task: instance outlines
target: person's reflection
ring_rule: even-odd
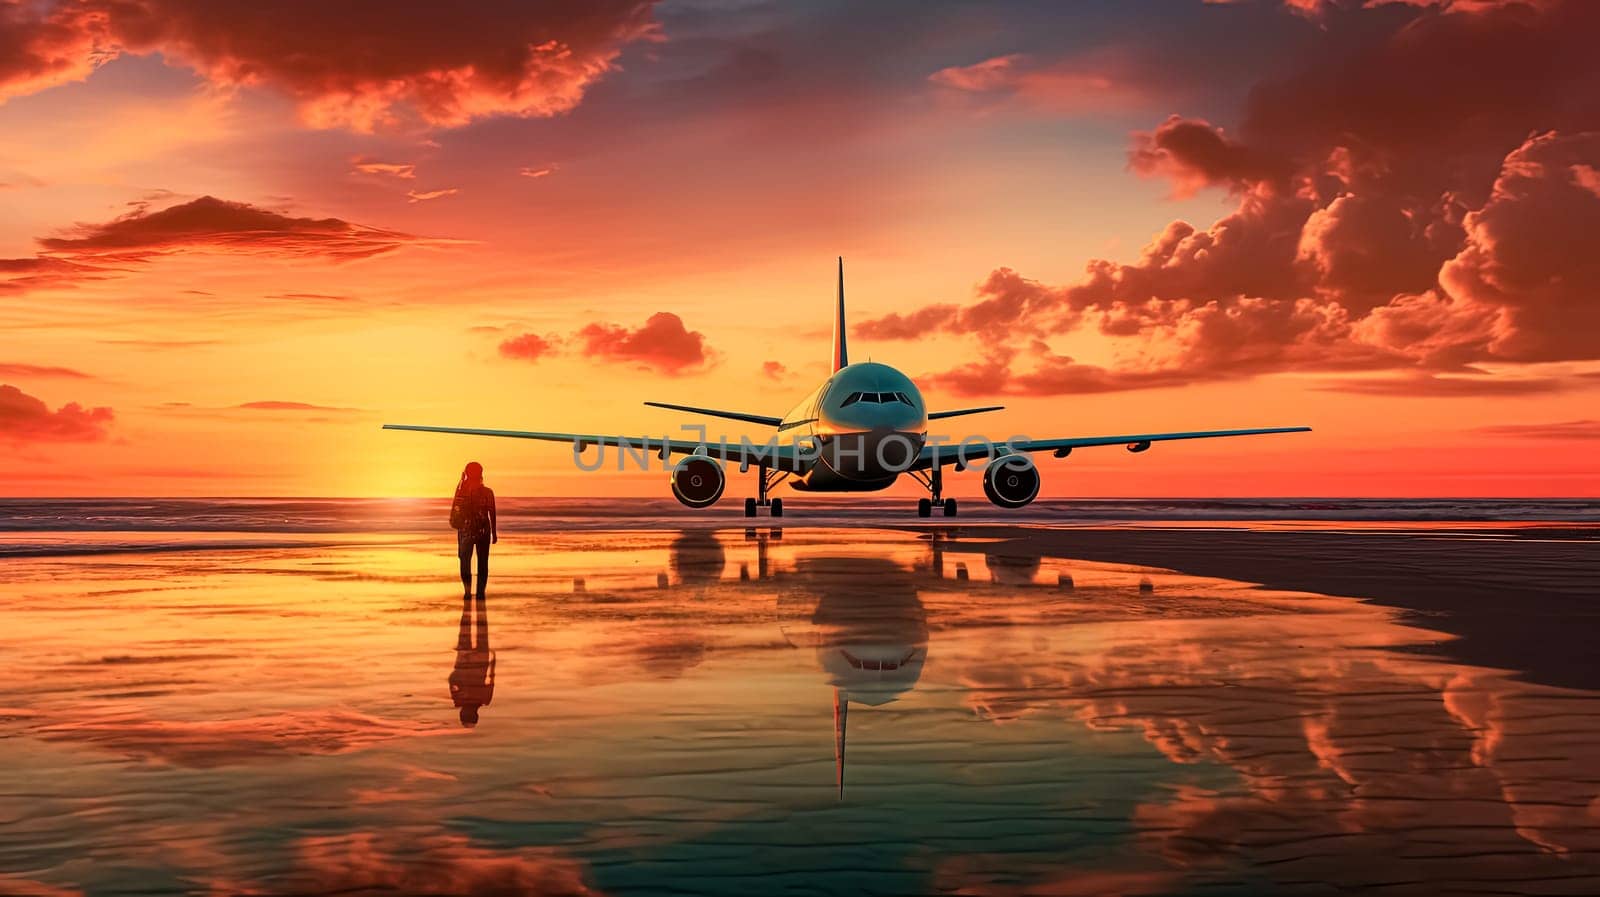
[[[485,599],[480,595],[476,600],[476,625],[474,634],[472,599],[464,597],[454,668],[449,677],[450,692],[463,726],[470,728],[478,724],[480,708],[491,704],[494,689],[495,657],[490,648]]]

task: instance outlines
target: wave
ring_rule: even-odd
[[[0,532],[168,532],[326,534],[447,533],[448,499],[245,498],[241,499],[0,499]],[[1023,511],[1001,511],[979,500],[964,500],[961,521],[1048,525],[1093,522],[1315,521],[1418,522],[1600,522],[1600,499],[1354,499],[1276,498],[1272,499],[1133,499],[1041,500]],[[618,523],[636,526],[652,521],[671,527],[704,523],[741,525],[742,505],[734,500],[707,511],[689,511],[670,499],[505,499],[498,504],[507,530],[595,529]],[[804,522],[910,523],[911,497],[866,500],[814,499],[794,508]]]

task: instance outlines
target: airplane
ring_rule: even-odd
[[[1001,405],[930,411],[911,377],[888,365],[871,361],[851,364],[848,359],[842,256],[839,261],[831,375],[782,417],[651,401],[644,405],[772,427],[775,438],[768,443],[736,442],[399,424],[383,424],[385,429],[572,443],[575,455],[590,446],[616,446],[618,450],[655,453],[664,463],[670,455],[685,455],[670,470],[671,493],[683,506],[698,509],[712,506],[723,496],[727,480],[724,463],[737,463],[741,473],[757,467],[757,496],[745,498],[745,517],[755,517],[763,507],[774,517],[783,517],[783,500],[769,493],[785,481],[798,492],[869,492],[887,489],[904,474],[918,481],[930,494],[917,502],[918,517],[930,517],[936,507],[948,518],[958,514],[957,500],[943,495],[943,468],[964,471],[974,461],[988,460],[982,471],[984,493],[991,503],[1005,509],[1023,508],[1037,498],[1042,480],[1031,454],[1044,451],[1062,459],[1078,448],[1121,444],[1137,454],[1160,442],[1310,431],[1304,426],[1041,439],[988,440],[974,437],[956,445],[928,439],[929,422],[1003,410]]]

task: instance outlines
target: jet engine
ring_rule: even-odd
[[[691,456],[677,463],[672,470],[671,487],[674,497],[686,506],[693,508],[707,507],[715,503],[723,493],[726,481],[722,465],[706,456]]]
[[[983,474],[983,488],[988,499],[996,506],[1013,509],[1025,506],[1035,500],[1040,488],[1040,476],[1031,458],[1025,455],[1013,454],[994,460],[985,467]]]

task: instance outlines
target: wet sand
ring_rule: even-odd
[[[1431,647],[1464,663],[1513,670],[1533,681],[1572,688],[1600,689],[1600,528],[1547,525],[1480,525],[1457,523],[1410,527],[1390,522],[1356,529],[1340,524],[1271,525],[1252,527],[1148,527],[1071,529],[991,526],[952,531],[952,547],[1018,557],[1078,558],[1155,566],[1201,575],[1261,583],[1267,587],[1360,598],[1408,611],[1423,625],[1455,637]]]
[[[448,540],[404,535],[203,541],[187,548],[173,535],[105,537],[100,553],[9,557],[0,616],[0,893],[363,894],[829,893],[922,894],[1600,893],[1600,695],[1518,667],[1469,662],[1448,629],[1447,596],[1466,593],[1488,615],[1494,591],[1552,618],[1541,626],[1593,631],[1580,596],[1591,543],[1413,534],[1282,533],[1080,529],[1038,533],[1010,527],[760,528],[508,533],[497,548],[487,602],[462,601]]]

